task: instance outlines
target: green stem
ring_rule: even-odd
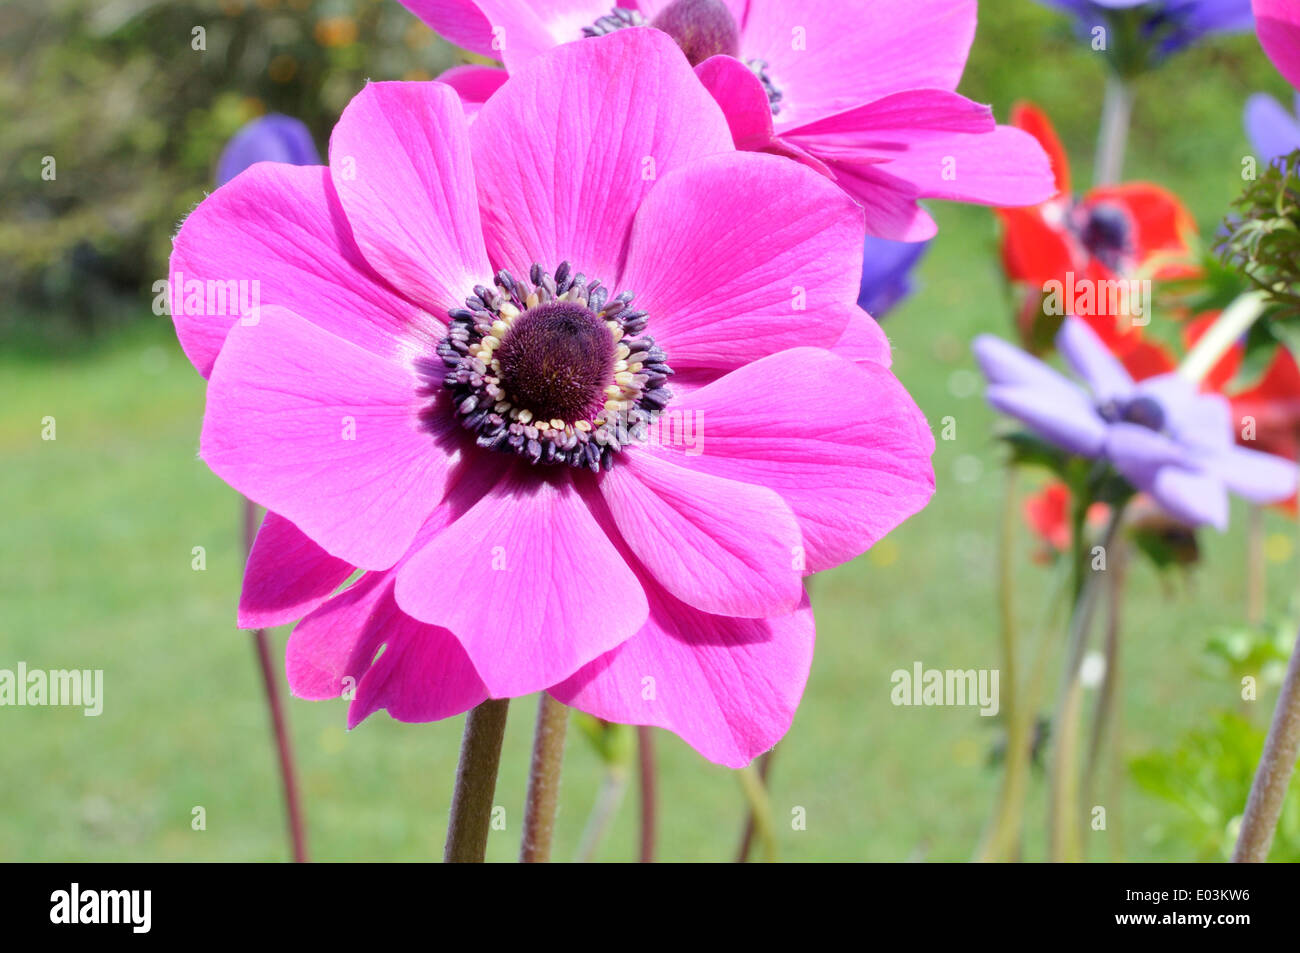
[[[1107,80],[1101,123],[1098,139],[1094,173],[1094,186],[1111,185],[1121,180],[1134,100],[1132,90],[1124,79],[1117,75],[1110,75]]]
[[[1072,613],[1069,642],[1052,732],[1053,756],[1050,774],[1051,806],[1049,817],[1049,851],[1051,860],[1072,862],[1081,858],[1080,834],[1082,823],[1079,807],[1079,784],[1077,751],[1083,690],[1078,674],[1087,646],[1096,599],[1095,573],[1075,581],[1079,592]],[[1076,531],[1074,542],[1076,570],[1087,565],[1088,543],[1081,531]],[[1124,508],[1116,504],[1102,546],[1109,553]],[[1086,512],[1089,496],[1076,493],[1076,511]]]
[[[628,783],[628,772],[621,766],[611,766],[606,772],[597,795],[596,801],[586,824],[575,859],[579,863],[592,862],[624,797]]]
[[[653,729],[649,726],[637,726],[638,749],[639,755],[640,814],[639,862],[650,863],[654,861],[655,855],[657,827],[657,766],[653,734]]]
[[[1293,650],[1245,810],[1236,846],[1232,861],[1260,863],[1266,861],[1300,750],[1300,642]]]
[[[1122,596],[1127,573],[1127,553],[1123,540],[1117,540],[1108,554],[1107,621],[1105,652],[1105,671],[1094,709],[1091,736],[1084,775],[1085,804],[1092,802],[1098,773],[1101,769],[1101,753],[1107,740],[1115,748],[1119,748],[1118,718],[1115,710],[1119,702],[1119,682],[1121,671]],[[1107,817],[1117,815],[1117,806],[1112,804]]]
[[[521,845],[520,863],[537,863],[550,861],[555,819],[557,813],[568,715],[568,709],[546,692],[540,694],[529,782],[525,804],[524,827]]]
[[[444,855],[444,863],[482,863],[485,858],[502,743],[505,731],[509,699],[489,699],[470,711],[467,715]]]
[[[770,801],[764,784],[754,764],[750,764],[736,772],[749,805],[754,822],[764,861],[771,863],[776,861],[776,840],[771,815]]]
[[[747,863],[757,825],[757,819],[751,802],[746,815],[746,819],[739,848],[737,852],[737,863]],[[760,757],[758,765],[758,777],[765,790],[771,768],[771,762],[775,751],[775,747]]]

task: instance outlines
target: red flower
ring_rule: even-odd
[[[1012,113],[1012,124],[1034,136],[1051,157],[1059,194],[1039,206],[997,210],[1003,224],[1002,261],[1008,278],[1029,288],[1019,321],[1021,334],[1028,345],[1051,338],[1051,329],[1039,334],[1038,322],[1070,313],[1086,321],[1120,358],[1143,342],[1141,327],[1147,320],[1137,320],[1132,307],[1119,302],[1107,291],[1116,281],[1138,279],[1165,280],[1197,274],[1188,240],[1196,234],[1194,220],[1176,196],[1161,187],[1145,183],[1128,183],[1092,189],[1081,196],[1072,194],[1068,158],[1047,117],[1032,104],[1017,104]],[[1050,307],[1052,287],[1065,291]],[[1146,353],[1138,361],[1149,361],[1154,356]]]
[[[1048,564],[1056,554],[1064,552],[1070,547],[1072,539],[1070,517],[1072,494],[1064,482],[1056,481],[1048,484],[1040,491],[1027,497],[1024,502],[1022,512],[1026,523],[1043,544],[1033,556],[1035,562]],[[1095,503],[1090,506],[1086,517],[1089,527],[1100,527],[1109,519],[1110,507],[1103,503]]]

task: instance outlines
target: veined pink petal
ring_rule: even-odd
[[[856,161],[831,160],[827,163],[837,184],[857,200],[864,210],[867,234],[896,241],[917,242],[932,239],[937,232],[937,223],[917,202],[921,196],[916,185],[888,172],[888,165],[874,160]]]
[[[777,0],[752,0],[741,39],[742,57],[763,59],[774,82],[783,92],[782,108],[776,119],[778,130],[827,116],[901,90],[928,87],[951,90],[958,85],[975,32],[976,0],[804,0],[798,4]]]
[[[911,89],[898,92],[798,126],[783,128],[782,137],[794,141],[827,157],[862,158],[863,154],[876,156],[878,161],[887,161],[917,143],[944,139],[955,133],[980,134],[992,132],[996,127],[991,108],[974,102],[954,92],[940,89]]]
[[[566,259],[578,270],[609,285],[620,272],[634,216],[646,193],[676,168],[704,156],[732,150],[730,133],[720,109],[695,77],[684,56],[666,34],[648,29],[623,29],[611,35],[571,44],[525,66],[483,107],[470,130],[484,226],[493,263],[521,277],[536,261],[551,269]]]
[[[451,87],[437,83],[370,83],[350,101],[335,128],[330,141],[330,173],[358,246],[372,266],[394,286],[443,319],[448,309],[460,307],[475,285],[491,274],[478,213],[474,174],[466,133],[467,123],[458,95]]]
[[[450,68],[437,77],[437,81],[450,86],[456,90],[461,99],[467,119],[472,123],[483,103],[504,84],[509,75],[504,69],[476,64],[468,64]]]
[[[663,178],[638,211],[620,287],[636,292],[635,306],[653,314],[652,335],[667,353],[673,367],[733,368],[762,356],[800,345],[831,346],[838,340],[849,317],[844,303],[855,300],[861,278],[862,213],[852,201],[823,177],[802,166],[774,156],[735,152],[708,157]]]
[[[365,569],[387,569],[404,553],[427,516],[443,498],[455,456],[452,439],[446,432],[427,432],[420,420],[416,378],[408,368],[374,355],[280,308],[264,308],[258,325],[234,327],[213,368],[199,453],[216,474],[245,495],[288,519],[332,555]],[[448,431],[456,429],[453,421],[440,415]]]
[[[376,354],[396,354],[408,339],[435,343],[445,331],[440,320],[397,294],[375,274],[357,248],[325,167],[304,167],[278,163],[258,163],[212,194],[188,217],[174,241],[170,270],[172,315],[182,348],[201,374],[206,378],[231,326],[240,320],[256,321],[261,307],[281,306]],[[241,317],[245,303],[253,306],[249,317]]]
[[[512,697],[541,690],[569,676],[583,665],[631,636],[643,624],[648,610],[643,589],[567,473],[542,474],[522,464],[460,518],[415,553],[397,572],[396,597],[403,610],[420,620],[450,629],[461,641],[493,697]]]
[[[493,49],[491,28],[488,19],[473,0],[401,0],[402,4],[440,35],[455,45],[481,55],[495,57],[499,54]]]
[[[1259,39],[1265,51],[1281,73],[1295,88],[1300,89],[1300,8],[1294,0],[1252,0]]]
[[[942,140],[913,143],[907,150],[889,161],[885,168],[892,175],[913,183],[922,197],[971,202],[1002,207],[1035,205],[1056,195],[1055,177],[1049,159],[1037,140],[1022,130],[1007,126],[999,126],[991,133],[974,135],[956,134]]]
[[[267,512],[255,539],[245,570],[238,612],[238,626],[245,629],[269,628],[300,619],[330,597],[355,570],[351,564],[328,554],[288,520],[273,512]]]
[[[770,489],[721,478],[675,465],[671,458],[644,447],[630,451],[625,462],[603,475],[599,487],[625,543],[665,590],[698,610],[715,614],[754,618],[793,612],[802,600],[802,541],[798,521],[780,496]]]
[[[823,349],[801,348],[763,358],[675,401],[669,409],[692,415],[702,453],[692,456],[673,446],[675,462],[730,479],[766,486],[776,490],[794,511],[803,533],[808,573],[825,570],[857,556],[926,504],[934,492],[933,437],[919,408],[888,369],[871,363],[854,364]]]
[[[348,727],[353,728],[373,712],[385,708],[397,720],[412,722],[434,721],[460,714],[487,699],[487,692],[459,642],[447,630],[423,624],[400,612],[393,597],[393,573],[371,573],[307,617],[291,634],[286,651],[286,672],[293,694],[312,701],[347,695],[353,699],[348,712]]]
[[[477,0],[477,5],[492,25],[495,39],[494,51],[490,55],[503,60],[512,74],[532,59],[559,45],[584,39],[583,27],[588,26],[620,4],[611,0]]]
[[[883,330],[876,320],[859,307],[852,307],[848,324],[835,346],[831,348],[832,352],[855,363],[870,362],[889,368],[892,364],[892,354],[891,347]]]
[[[768,97],[759,78],[746,64],[731,56],[720,55],[711,57],[698,65],[695,70],[700,80],[711,93],[726,117],[736,149],[761,152],[770,146],[774,137],[773,118]]]
[[[384,642],[385,634],[380,628],[368,624],[375,607],[385,592],[383,573],[371,573],[364,576],[346,590],[309,614],[293,629],[286,647],[286,673],[292,695],[309,700],[322,700],[336,698],[355,689]]]
[[[488,692],[461,643],[448,630],[421,623],[401,611],[393,596],[394,581],[390,578],[385,583],[368,619],[366,630],[382,634],[387,647],[361,679],[348,714],[348,727],[353,728],[376,710],[384,709],[396,720],[415,723],[435,721],[461,714],[486,700]]]
[[[653,725],[675,732],[708,760],[733,768],[744,767],[787,733],[809,675],[815,639],[813,614],[806,597],[795,613],[763,619],[742,619],[704,614],[678,601],[649,582],[652,609],[646,625],[635,636],[550,690],[559,701],[599,718],[622,723]]]

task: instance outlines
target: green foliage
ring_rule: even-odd
[[[1240,819],[1264,743],[1265,731],[1237,713],[1221,712],[1214,716],[1209,727],[1191,730],[1171,750],[1150,753],[1134,760],[1131,767],[1136,783],[1143,790],[1177,810],[1150,830],[1156,841],[1171,841],[1191,848],[1199,859],[1207,861],[1224,860],[1231,856]],[[1293,786],[1285,803],[1270,856],[1271,861],[1295,862],[1300,859],[1300,790]]]
[[[216,159],[228,138],[247,120],[272,110],[304,119],[322,147],[341,109],[367,78],[429,78],[452,63],[452,51],[398,3],[375,0],[179,0],[125,0],[107,5],[89,0],[6,0],[0,38],[0,116],[4,116],[6,162],[0,171],[0,285],[11,290],[0,324],[0,340],[33,333],[57,341],[118,326],[124,311],[109,304],[114,297],[131,297],[135,316],[153,281],[165,276],[171,236],[182,219],[211,188]]]

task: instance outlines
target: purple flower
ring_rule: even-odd
[[[1043,4],[1073,15],[1080,30],[1089,34],[1095,26],[1107,26],[1114,32],[1135,26],[1138,38],[1145,46],[1149,60],[1153,62],[1193,44],[1210,34],[1251,30],[1254,24],[1250,0],[1038,0]]]
[[[868,236],[865,241],[863,257],[863,272],[858,300],[858,305],[878,320],[882,318],[915,290],[912,273],[928,247],[928,242],[912,243],[895,241]]]
[[[1300,148],[1300,120],[1296,119],[1300,111],[1300,92],[1295,96],[1295,112],[1290,111],[1274,97],[1263,93],[1256,93],[1248,99],[1244,116],[1244,122],[1247,134],[1257,155],[1266,163],[1287,155]]]
[[[295,165],[319,165],[321,160],[309,130],[302,121],[280,114],[269,114],[248,122],[231,139],[218,160],[216,176],[217,186],[223,185],[257,162],[267,161],[288,163]]]
[[[1275,503],[1289,498],[1297,488],[1297,466],[1282,458],[1235,445],[1229,402],[1217,395],[1198,393],[1195,383],[1174,372],[1136,382],[1084,322],[1068,317],[1056,339],[1057,348],[1084,386],[1079,386],[1042,362],[997,337],[979,336],[972,347],[990,385],[986,396],[994,408],[1021,421],[1039,436],[1072,454],[1108,462],[1138,490],[1149,494],[1169,515],[1192,526],[1208,524],[1222,530],[1228,525],[1228,490],[1256,503]]]

